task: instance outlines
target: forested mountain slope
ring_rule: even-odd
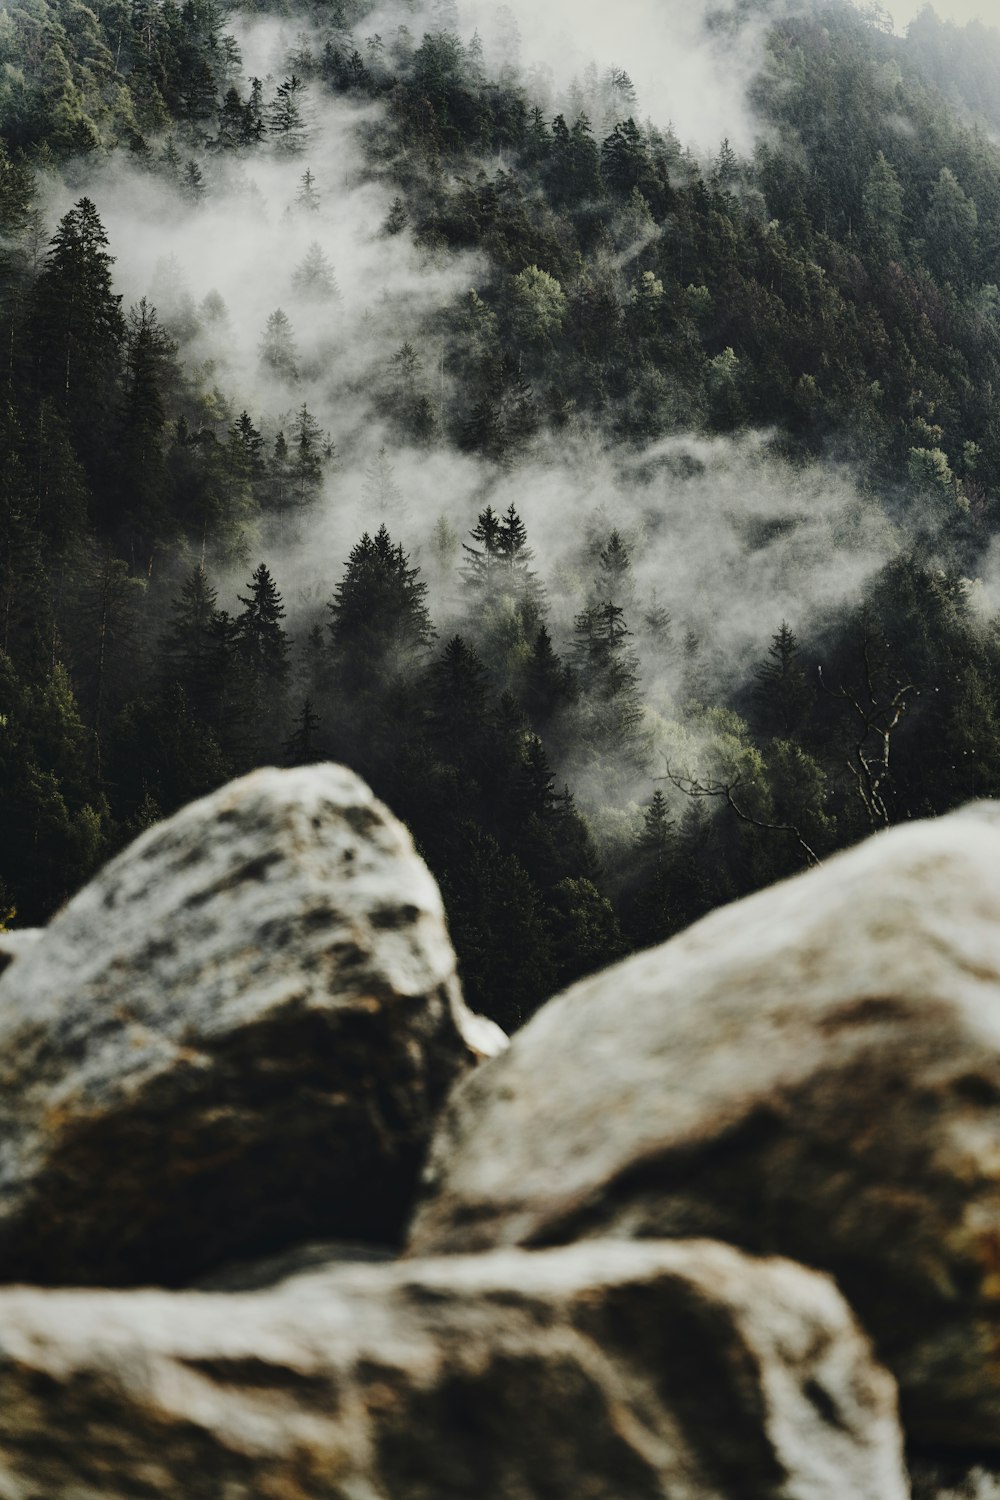
[[[755,144],[687,143],[665,117],[648,119],[622,58],[600,58],[566,83],[535,64],[509,10],[486,12],[481,33],[447,0],[374,13],[360,0],[241,8],[171,0],[21,0],[0,9],[0,423],[0,904],[12,922],[37,923],[133,832],[253,764],[337,757],[358,769],[409,824],[442,886],[471,1004],[514,1026],[557,986],[880,827],[1000,791],[1000,651],[995,534],[1000,524],[1000,154],[983,125],[999,114],[1000,32],[950,32],[925,14],[903,40],[841,0],[775,9],[745,3],[705,24],[705,49],[761,48],[747,108]]]

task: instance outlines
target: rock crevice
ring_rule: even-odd
[[[990,804],[884,834],[807,874],[712,915],[672,941],[582,982],[548,1004],[512,1042],[465,1007],[437,888],[404,830],[350,771],[322,766],[253,773],[147,832],[40,932],[0,936],[0,1500],[616,1500],[996,1500],[1000,1480],[1000,812]]]

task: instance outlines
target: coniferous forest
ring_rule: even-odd
[[[336,758],[357,769],[408,826],[441,885],[469,1002],[512,1029],[558,987],[883,827],[1000,792],[1000,30],[942,23],[929,7],[901,38],[880,10],[839,0],[742,0],[706,15],[702,45],[732,77],[733,134],[691,141],[663,103],[640,97],[629,71],[638,35],[564,79],[533,54],[508,8],[357,0],[7,0],[0,26],[0,923],[38,925],[115,851],[160,817],[256,765]]]

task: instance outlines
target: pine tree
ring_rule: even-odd
[[[459,959],[467,1001],[509,1031],[522,1024],[556,988],[549,935],[544,921],[542,896],[515,855],[505,851],[495,838],[473,822],[463,822],[456,831],[455,848],[441,882],[449,928]]]
[[[120,533],[125,527],[133,553],[147,563],[151,557],[158,539],[169,534],[170,527],[167,511],[167,479],[163,438],[166,421],[166,398],[170,386],[179,378],[175,358],[177,346],[160,324],[155,309],[144,298],[129,311],[126,331],[124,396],[116,493],[118,516],[104,515],[105,524],[113,522]]]
[[[362,492],[366,507],[377,516],[404,519],[408,510],[401,490],[395,481],[395,471],[388,458],[386,447],[382,445],[379,449],[374,461],[366,468]]]
[[[230,670],[234,657],[234,625],[227,614],[217,608],[217,592],[211,584],[203,566],[199,564],[190,573],[172,607],[170,622],[163,646],[167,679],[181,688],[193,713],[219,733],[226,729],[229,713]]]
[[[325,435],[305,403],[296,412],[291,430],[290,471],[295,502],[301,509],[317,496],[322,485],[324,442]]]
[[[292,273],[292,284],[296,292],[301,296],[317,302],[339,300],[340,292],[332,266],[317,240],[309,245],[305,257]]]
[[[477,547],[462,544],[468,559],[464,572],[467,584],[475,590],[491,595],[505,593],[520,601],[529,600],[540,604],[541,592],[535,573],[529,567],[535,555],[527,542],[527,531],[512,502],[504,516],[498,516],[488,504],[479,515],[476,526],[470,534]]]
[[[298,378],[297,350],[290,320],[280,307],[268,316],[259,350],[261,364],[268,370],[288,383],[295,383]]]
[[[434,635],[424,599],[428,588],[419,578],[419,569],[411,567],[402,546],[393,542],[384,524],[373,538],[367,532],[352,550],[344,574],[329,605],[329,630],[343,684],[351,691],[373,688],[376,684],[413,673]]]
[[[550,895],[546,921],[552,936],[552,953],[555,961],[558,987],[566,987],[583,976],[616,961],[628,950],[614,909],[610,901],[589,878],[566,876],[557,883]]]
[[[536,586],[535,574],[530,571],[530,564],[534,557],[534,552],[527,544],[527,531],[512,502],[500,522],[498,538],[498,547],[502,574],[506,574],[505,585],[520,595],[535,590]]]
[[[792,735],[800,728],[814,696],[800,662],[799,643],[787,622],[783,621],[768,646],[768,658],[755,669],[753,695],[763,727],[768,734],[785,737]]]
[[[627,902],[628,924],[631,936],[639,946],[647,946],[665,940],[677,926],[677,912],[673,910],[671,896],[677,856],[676,831],[663,791],[657,789],[644,811],[643,825],[635,841],[634,858],[629,881],[630,889]]]
[[[307,696],[303,701],[302,709],[295,721],[293,731],[285,743],[283,749],[283,761],[286,766],[294,766],[310,764],[321,758],[319,738],[320,720],[313,708],[312,700]]]
[[[181,194],[185,201],[193,206],[199,205],[204,199],[207,191],[202,171],[197,162],[192,159],[185,162],[181,185]]]
[[[651,169],[646,144],[635,121],[631,117],[617,123],[611,133],[603,142],[601,148],[601,166],[603,178],[612,189],[625,198],[636,188],[642,189],[649,184]]]
[[[236,618],[234,635],[238,657],[266,687],[267,691],[281,694],[286,687],[288,675],[288,638],[281,624],[285,614],[282,598],[266,565],[262,561],[254,572],[248,586],[250,591],[248,596],[237,596],[244,609]]]
[[[610,599],[624,606],[629,604],[634,594],[631,566],[631,549],[615,528],[610,534],[607,544],[600,552],[597,585],[598,596],[602,599]]]
[[[108,412],[112,411],[125,329],[120,307],[121,297],[112,291],[111,267],[115,260],[107,251],[108,239],[93,202],[82,197],[60,221],[34,289],[32,325],[36,377],[42,394],[49,395],[68,420],[79,450],[93,461],[103,449],[102,436],[107,430]]]
[[[623,608],[609,600],[583,610],[575,619],[574,664],[578,680],[591,710],[591,731],[597,748],[627,753],[640,761],[639,731],[643,714],[639,688],[639,665],[637,656],[627,643],[632,634],[626,626]]]
[[[282,156],[293,156],[301,154],[307,144],[308,134],[303,115],[304,86],[301,79],[293,74],[277,87],[276,94],[267,111],[267,127],[277,153]]]
[[[236,87],[230,86],[226,93],[218,113],[218,127],[216,139],[213,143],[215,149],[234,151],[247,144],[245,137],[247,126],[246,106],[243,102]]]
[[[488,504],[477,518],[477,524],[470,534],[473,540],[481,545],[473,547],[463,543],[463,549],[468,559],[463,571],[466,582],[475,589],[489,589],[495,576],[503,566],[501,547],[502,521]]]
[[[315,188],[315,178],[308,166],[299,180],[299,189],[296,195],[296,206],[302,211],[308,213],[315,213],[319,211],[320,205],[320,200]]]
[[[560,660],[553,647],[551,637],[546,627],[541,624],[536,635],[530,656],[525,666],[522,679],[521,699],[532,725],[538,730],[543,730],[561,710],[575,700],[576,686],[572,670]]]
[[[441,656],[431,667],[428,678],[428,701],[430,730],[446,759],[461,769],[474,771],[481,751],[486,722],[488,675],[479,657],[460,635],[455,635],[447,643]]]
[[[285,616],[282,598],[266,565],[262,562],[251,577],[248,596],[238,596],[243,609],[235,618],[233,632],[235,655],[242,670],[243,714],[249,728],[249,742],[255,755],[272,752],[279,745],[279,732],[285,716],[289,680],[288,639],[281,623]]]
[[[256,481],[263,476],[265,469],[263,436],[254,425],[245,408],[230,428],[230,440],[239,456],[241,466],[249,480]]]

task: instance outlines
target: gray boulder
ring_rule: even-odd
[[[0,931],[0,974],[16,959],[29,951],[44,934],[44,929],[34,928]]]
[[[915,1441],[1000,1447],[1000,823],[994,805],[980,805],[960,814],[890,831],[802,876],[713,914],[671,942],[579,984],[544,1007],[501,1056],[455,1091],[436,1140],[410,1244],[416,1254],[560,1243],[588,1236],[716,1237],[761,1253],[779,1253],[834,1274],[900,1383],[904,1418]]]
[[[590,1244],[549,1252],[519,1252],[386,1266],[345,1266],[298,1277],[267,1293],[0,1291],[0,1494],[7,1500],[265,1500],[542,1500],[845,1500],[906,1500],[893,1380],[871,1359],[868,1345],[831,1281],[783,1261],[753,1261],[720,1244]]]
[[[1000,1477],[995,1470],[989,1470],[979,1465],[969,1468],[964,1464],[942,1464],[916,1459],[911,1470],[912,1500],[1000,1500]]]
[[[406,832],[352,772],[329,766],[256,771],[151,829],[106,868],[57,915],[41,937],[25,945],[0,979],[0,1279],[71,1283],[179,1283],[228,1258],[264,1254],[307,1238],[395,1241],[404,1227],[431,1124],[449,1088],[476,1060],[504,1045],[501,1032],[463,1006],[438,890]]]

